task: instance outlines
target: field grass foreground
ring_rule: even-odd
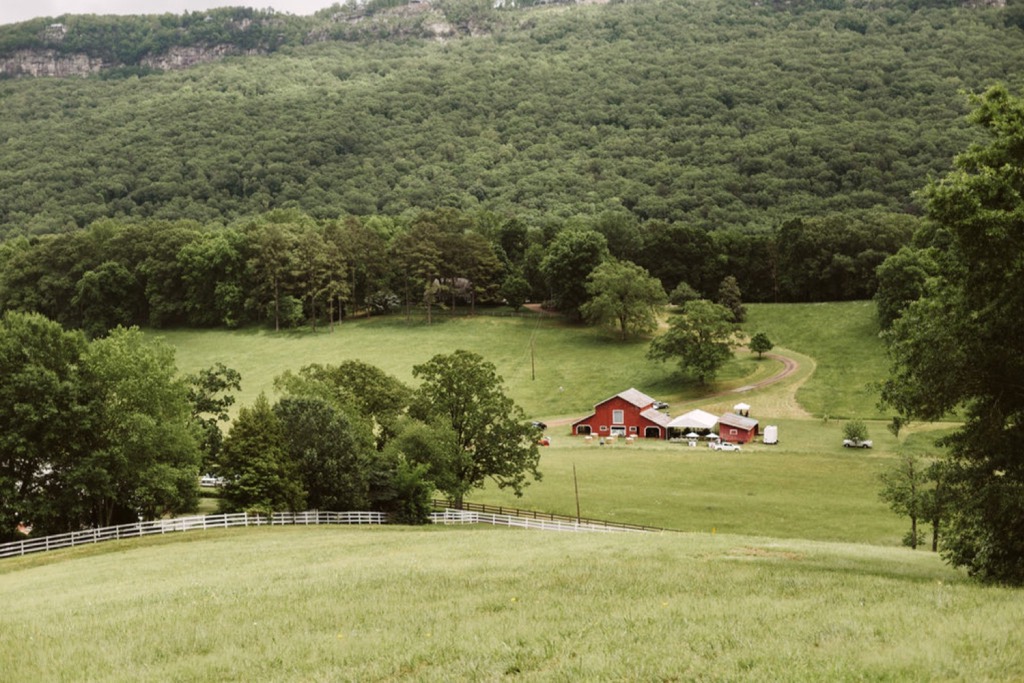
[[[5,604],[0,616],[0,669],[5,680],[186,681],[598,680],[840,681],[845,680],[1009,680],[1024,677],[1024,659],[1018,639],[1024,608],[1019,592],[974,584],[945,566],[932,554],[899,549],[705,534],[572,534],[484,528],[367,528],[289,527],[204,532],[122,542],[0,562],[0,582]]]

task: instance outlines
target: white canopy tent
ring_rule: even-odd
[[[712,414],[702,410],[696,409],[675,418],[670,421],[668,425],[669,429],[690,430],[694,431],[714,429],[718,422],[718,416]]]

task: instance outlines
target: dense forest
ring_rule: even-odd
[[[778,9],[741,0],[709,3],[656,0],[626,4],[491,12],[501,18],[487,35],[442,41],[411,38],[321,42],[279,50],[270,56],[229,59],[183,71],[120,79],[19,79],[0,83],[0,229],[6,234],[34,234],[80,228],[103,216],[227,221],[275,208],[298,208],[319,219],[446,207],[514,214],[536,223],[623,207],[639,220],[682,221],[711,231],[724,226],[765,226],[796,218],[875,207],[915,213],[914,193],[930,174],[942,173],[970,138],[961,91],[977,92],[998,81],[1020,90],[1024,30],[1007,22],[1006,9],[912,8],[905,3],[823,9]]]
[[[670,291],[683,282],[711,297],[725,276],[735,276],[747,300],[815,300],[871,297],[879,263],[909,242],[921,219],[917,192],[978,135],[965,123],[968,93],[1001,82],[1020,92],[1021,6],[967,8],[952,2],[880,3],[651,0],[610,5],[495,9],[488,3],[336,6],[308,18],[236,9],[195,16],[124,18],[124,31],[113,18],[80,18],[111,51],[130,61],[128,43],[150,50],[177,43],[213,44],[245,28],[263,55],[228,58],[182,71],[59,79],[8,79],[0,86],[0,307],[36,310],[69,324],[85,325],[90,301],[117,304],[97,320],[162,324],[237,324],[278,315],[286,296],[304,304],[308,319],[428,299],[434,282],[462,283],[464,300],[502,300],[501,287],[513,276],[527,282],[530,299],[558,298],[544,269],[545,253],[566,229],[588,230],[604,239],[610,256],[643,265]],[[284,225],[289,263],[280,280],[258,267],[266,225]],[[329,286],[314,287],[308,275],[315,240],[335,244],[339,255]],[[0,31],[2,49],[22,48],[45,24],[27,22]],[[223,249],[187,294],[193,251]],[[440,12],[457,30],[448,39],[424,38],[429,14]],[[446,234],[476,243],[467,262]],[[419,293],[398,280],[416,271],[422,274]],[[190,297],[212,295],[225,297],[216,306]],[[263,39],[280,23],[275,45]]]

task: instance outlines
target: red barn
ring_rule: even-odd
[[[723,441],[727,441],[741,444],[750,442],[754,440],[758,433],[758,421],[751,418],[731,413],[726,413],[719,417],[719,435]]]
[[[631,388],[595,405],[594,413],[573,423],[572,430],[574,435],[613,436],[633,436],[643,438],[667,439],[667,426],[670,421],[670,417],[654,408],[655,399],[635,389]]]

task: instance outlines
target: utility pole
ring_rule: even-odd
[[[577,513],[577,525],[581,522],[580,506],[578,486],[575,463],[573,463],[573,473],[575,496],[576,505]]]

